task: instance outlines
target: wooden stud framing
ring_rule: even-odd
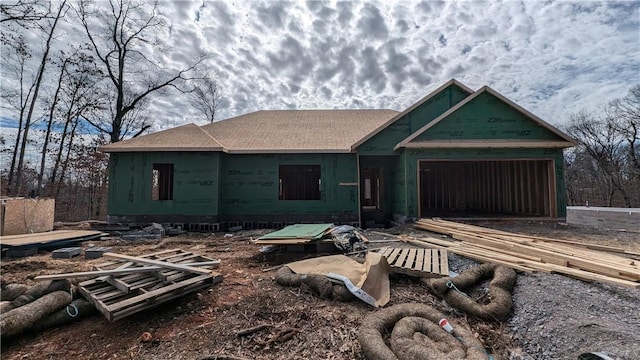
[[[557,217],[555,171],[553,159],[505,159],[483,160],[420,159],[417,164],[417,187],[419,216],[424,216],[431,212],[457,210],[455,211],[476,210],[492,213],[552,217]]]

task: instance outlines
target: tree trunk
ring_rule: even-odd
[[[43,180],[46,162],[47,151],[52,128],[54,120],[54,112],[57,105],[58,100],[66,67],[69,59],[67,57],[63,63],[58,80],[57,86],[49,112],[49,116],[46,133],[44,139],[44,144],[43,144],[41,160],[40,165],[40,170],[38,174],[36,192],[37,196],[41,194]]]
[[[68,168],[69,158],[73,146],[73,142],[75,137],[75,131],[79,121],[75,121],[72,128],[71,135],[68,145],[66,154],[64,162],[63,162],[60,176],[59,183],[62,184],[66,175],[66,172]],[[56,198],[60,195],[61,186],[58,186],[56,190]]]

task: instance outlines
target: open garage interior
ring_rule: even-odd
[[[450,160],[437,161],[431,160],[419,160],[419,179],[420,217],[435,216],[475,217],[480,216],[530,216],[557,217],[556,205],[555,184],[553,161],[546,159],[535,159],[533,160],[491,160],[487,161],[471,160],[454,161]]]

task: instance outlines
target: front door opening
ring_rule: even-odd
[[[363,209],[370,210],[376,210],[381,209],[382,205],[381,200],[381,176],[379,168],[366,168],[362,170],[363,180],[363,184],[362,182],[363,192],[362,196],[363,202]]]

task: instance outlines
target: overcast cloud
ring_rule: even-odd
[[[222,119],[262,109],[367,108],[404,109],[449,79],[455,78],[474,89],[488,85],[549,122],[558,125],[566,121],[570,114],[584,109],[593,110],[610,100],[624,96],[634,84],[640,83],[640,1],[611,2],[498,1],[355,2],[212,1],[162,1],[159,7],[171,24],[164,58],[167,66],[182,67],[185,59],[197,58],[203,50],[211,54],[210,65],[223,89],[223,99],[216,117]],[[158,121],[155,130],[191,122],[204,123],[182,95],[171,94],[165,97],[155,97],[150,111]]]

